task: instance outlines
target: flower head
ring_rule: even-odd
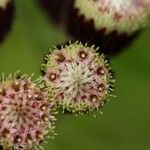
[[[20,76],[19,74],[13,76],[11,75],[7,78],[2,80],[0,84],[0,143],[4,148],[5,149],[10,149],[12,148],[16,150],[23,149],[30,149],[34,147],[38,147],[39,145],[43,140],[46,134],[47,135],[53,128],[53,123],[55,119],[53,115],[53,102],[50,101],[47,92],[45,92],[42,88],[42,84],[39,84],[39,82],[33,81],[32,78],[25,75]]]
[[[81,0],[75,0],[75,9],[76,7],[79,11],[80,15],[84,15],[87,21],[92,19],[94,22],[95,27],[99,30],[101,28],[106,28],[106,33],[109,33],[116,30],[117,31],[120,33],[126,32],[126,33],[130,34],[138,30],[144,26],[145,26],[148,21],[149,21],[150,13],[150,1],[148,0]]]
[[[66,110],[73,112],[82,112],[86,111],[88,112],[97,109],[103,105],[104,101],[108,95],[110,89],[110,85],[113,80],[107,63],[106,62],[103,55],[100,56],[96,51],[94,47],[89,47],[85,46],[80,43],[75,43],[58,50],[54,50],[51,54],[47,56],[47,64],[44,65],[45,75],[45,80],[49,89],[54,92],[55,98],[59,106]]]

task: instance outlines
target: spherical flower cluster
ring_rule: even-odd
[[[146,25],[146,24],[149,20],[150,14],[150,1],[148,0],[100,0],[75,0],[75,9],[76,7],[79,11],[79,15],[84,15],[87,20],[93,19],[94,23],[96,29],[105,28],[106,28],[106,32],[107,34],[115,30],[116,30],[120,33],[126,32],[126,33],[130,34],[138,30],[142,27]]]
[[[107,61],[105,61],[104,56],[98,54],[93,46],[91,47],[85,46],[80,43],[74,43],[62,48],[61,50],[56,49],[50,54],[46,57],[47,62],[44,66],[45,75],[44,77],[48,87],[50,91],[53,91],[56,100],[58,105],[65,110],[72,112],[76,112],[78,113],[85,112],[89,112],[99,108],[101,106],[103,106],[104,102],[110,91],[112,82],[114,81],[110,72],[110,68],[108,66]]]
[[[39,0],[40,3],[50,15],[53,20],[59,24],[63,25],[69,35],[74,41],[78,40],[84,43],[88,43],[92,45],[100,46],[103,53],[107,55],[112,55],[117,54],[132,43],[135,38],[144,27],[149,25],[150,21],[150,0],[69,0]]]
[[[28,149],[39,147],[39,145],[43,140],[46,135],[51,131],[53,130],[53,125],[55,118],[53,115],[53,102],[50,101],[47,92],[45,92],[42,88],[42,84],[38,86],[39,82],[33,81],[32,78],[25,75],[22,76],[18,75],[12,76],[12,75],[5,79],[3,78],[1,83],[0,84],[0,145],[2,145],[5,150],[8,149],[12,149],[16,150],[23,149],[23,150]]]
[[[14,14],[14,0],[0,0],[0,41],[4,41],[3,40],[8,32],[10,31],[12,25]]]

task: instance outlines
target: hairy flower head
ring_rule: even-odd
[[[44,66],[45,75],[44,77],[48,87],[53,92],[58,105],[59,106],[64,109],[73,112],[82,112],[86,111],[88,112],[97,109],[104,104],[104,101],[109,94],[110,90],[111,90],[110,85],[113,81],[107,62],[105,60],[103,55],[99,55],[95,50],[94,46],[89,47],[80,43],[75,43],[62,48],[61,50],[55,49],[52,53],[47,56],[47,62]]]
[[[25,75],[20,76],[18,73],[14,75],[11,75],[7,78],[2,78],[2,82],[0,84],[0,145],[2,145],[4,149],[16,149],[14,150],[24,149],[22,150],[29,149],[39,147],[39,145],[44,139],[44,138],[49,132],[53,130],[53,123],[55,119],[53,115],[53,104],[54,103],[49,100],[48,93],[43,90],[42,84],[36,81],[33,81],[32,78]]]
[[[130,34],[140,29],[146,25],[150,18],[150,1],[148,0],[75,0],[75,8],[79,9],[79,14],[85,16],[86,20],[93,20],[94,22],[95,27],[99,30],[100,28],[104,28],[106,29],[106,33],[109,33],[116,30],[120,33],[126,32],[126,33]]]

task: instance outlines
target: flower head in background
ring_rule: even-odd
[[[112,82],[114,81],[110,72],[110,68],[109,68],[106,60],[105,60],[103,55],[99,55],[93,45],[91,48],[86,45],[82,45],[81,43],[75,43],[64,47],[60,50],[56,49],[50,54],[46,57],[47,62],[44,66],[45,75],[44,78],[47,84],[48,89],[53,92],[58,106],[65,110],[78,113],[85,112],[90,112],[96,109],[99,109],[100,106],[103,106],[104,102],[109,95],[111,88]]]
[[[111,55],[114,54],[118,53],[124,48],[131,44],[133,40],[136,36],[144,27],[149,25],[150,19],[150,1],[148,0],[74,0],[74,2],[68,13],[68,19],[67,26],[66,28],[68,32],[75,40],[79,40],[85,43],[89,43],[94,44],[101,47],[101,51],[105,54]]]
[[[14,14],[15,10],[13,9],[15,9],[14,6],[14,0],[0,0],[0,42],[3,41],[8,32],[12,29],[11,28],[13,22]]]
[[[123,33],[126,32],[127,34],[131,34],[135,32],[143,27],[145,27],[150,18],[150,1],[148,0],[100,0],[75,0],[75,2],[74,7],[78,9],[80,15],[84,15],[86,21],[87,20],[93,20],[95,28],[98,30],[101,28],[105,28],[106,30],[106,34],[107,34],[115,30],[119,33]]]
[[[6,78],[2,77],[2,81],[0,84],[0,145],[2,145],[4,149],[16,149],[14,150],[24,149],[22,150],[29,149],[39,147],[39,145],[44,139],[47,134],[54,129],[53,125],[55,118],[53,115],[53,101],[52,103],[50,98],[49,100],[48,93],[43,90],[43,86],[40,82],[34,81],[33,82],[32,78],[25,75],[20,76],[17,72],[15,75],[11,75]]]
[[[150,22],[150,0],[38,0],[40,4],[46,11],[50,16],[54,22],[58,24],[63,26],[66,30],[72,41],[76,41],[78,40],[83,43],[87,43],[101,47],[101,52],[109,56],[118,54],[125,48],[129,46],[144,27],[148,26]]]

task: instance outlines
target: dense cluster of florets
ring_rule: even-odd
[[[3,80],[0,84],[0,145],[2,145],[4,149],[11,149],[11,148],[16,150],[23,149],[30,149],[34,147],[38,147],[40,143],[44,140],[45,134],[46,136],[49,132],[49,131],[53,130],[53,123],[55,119],[53,115],[53,103],[49,98],[47,92],[43,91],[41,87],[29,77],[25,76],[17,77],[13,77],[11,76],[10,78]]]
[[[87,20],[93,19],[96,29],[105,28],[107,33],[114,31],[112,30],[116,30],[120,33],[126,32],[130,34],[138,30],[142,27],[148,22],[150,15],[150,1],[148,0],[101,0],[75,0],[75,9],[76,7],[79,11],[80,15],[84,15]]]
[[[53,91],[58,105],[64,109],[73,112],[82,112],[86,111],[88,112],[97,109],[104,104],[104,102],[110,91],[111,90],[110,85],[113,80],[108,65],[103,56],[104,55],[99,55],[96,51],[94,47],[88,47],[81,44],[75,43],[65,47],[60,50],[54,50],[51,54],[47,56],[47,64],[44,65],[45,77],[44,77],[48,87],[50,89]]]
[[[145,26],[148,26],[150,22],[150,0],[69,0],[39,0],[41,5],[45,8],[50,15],[56,23],[62,24],[65,28],[72,41],[76,41],[78,40],[83,43],[87,43],[91,45],[95,45],[101,47],[101,51],[102,53],[110,56],[111,55],[117,54],[132,43],[135,38]]]

